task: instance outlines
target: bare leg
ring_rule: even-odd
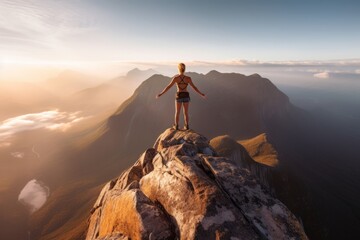
[[[183,103],[183,107],[184,119],[185,125],[188,125],[189,123],[189,118],[188,114],[189,102],[185,102]]]
[[[181,108],[181,104],[183,103],[179,102],[176,102],[175,100],[175,111],[176,109],[175,114],[175,124],[178,125],[179,121],[179,116]]]

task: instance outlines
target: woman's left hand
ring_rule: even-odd
[[[162,94],[159,94],[155,96],[157,97],[155,98],[159,98]]]

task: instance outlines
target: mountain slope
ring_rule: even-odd
[[[294,110],[287,97],[274,86],[269,80],[256,75],[246,76],[239,74],[223,74],[213,71],[205,75],[193,73],[189,73],[197,87],[207,94],[208,99],[204,101],[195,94],[191,93],[192,101],[190,105],[190,126],[200,132],[205,132],[211,137],[228,134],[238,139],[248,138],[267,131],[271,122],[286,122],[289,116],[288,112]],[[109,149],[113,149],[119,153],[125,153],[133,156],[147,146],[149,142],[160,133],[163,128],[173,123],[174,105],[174,93],[175,89],[171,90],[160,99],[155,99],[155,95],[161,91],[169,82],[170,78],[160,75],[153,75],[139,86],[134,93],[104,124],[103,129],[107,129],[101,137],[95,141],[94,145],[90,147],[99,150],[98,154],[102,156],[109,154]],[[137,137],[144,132],[148,133],[140,139]],[[100,151],[107,145],[106,151]],[[203,123],[208,120],[208,124]]]
[[[263,164],[273,167],[279,164],[278,155],[275,149],[274,148],[268,141],[265,133],[254,138],[240,141],[238,142],[241,144],[246,148],[252,158],[256,161]]]

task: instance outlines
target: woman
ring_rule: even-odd
[[[189,93],[187,89],[188,84],[198,93],[203,97],[205,98],[205,94],[204,94],[198,90],[196,86],[193,84],[192,79],[188,76],[184,75],[185,69],[185,64],[183,63],[179,63],[178,66],[179,74],[173,77],[172,81],[171,82],[161,93],[156,96],[156,98],[158,98],[164,94],[166,92],[176,83],[177,85],[177,90],[175,104],[175,122],[174,127],[177,131],[178,129],[179,115],[181,108],[182,103],[183,105],[184,119],[185,125],[184,127],[187,131],[189,128],[189,121],[188,110],[190,99]]]

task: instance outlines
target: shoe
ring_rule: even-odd
[[[174,128],[172,129],[179,130],[178,125],[179,124],[174,124],[173,127]]]
[[[189,125],[187,123],[184,127],[185,130],[189,130]]]

